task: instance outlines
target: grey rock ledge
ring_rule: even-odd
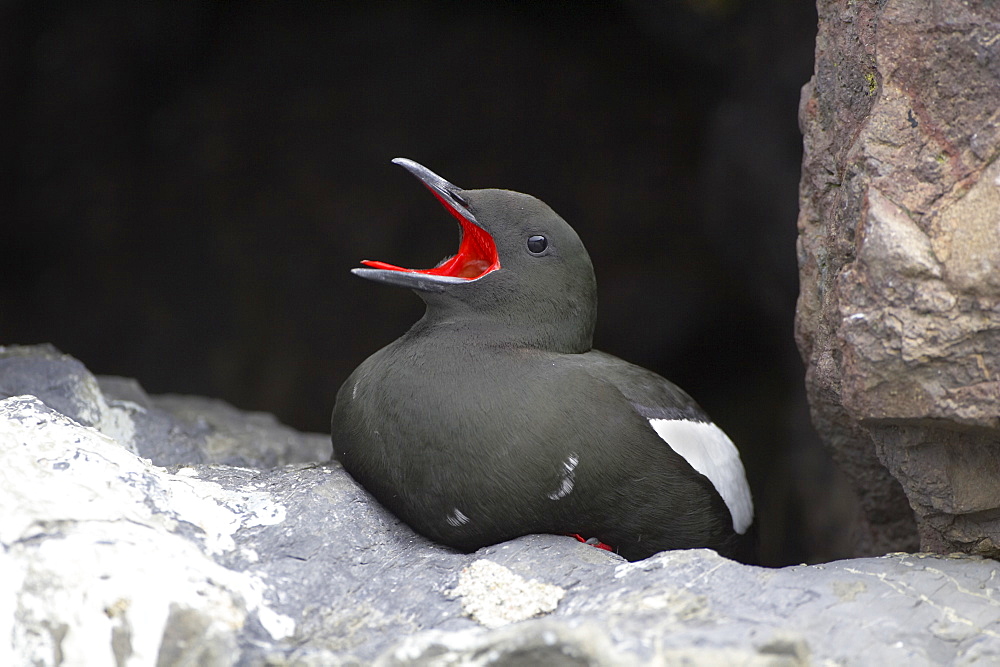
[[[295,433],[271,420],[200,399],[170,398],[170,409],[131,384],[132,399],[105,396],[101,388],[122,392],[122,381],[99,381],[50,348],[0,349],[0,391],[12,393],[3,364],[12,355],[72,371],[74,382],[52,383],[52,374],[33,389],[30,371],[19,376],[26,391],[0,401],[0,602],[1,664],[411,665],[478,664],[617,665],[994,664],[1000,660],[1000,563],[976,558],[898,555],[772,570],[740,565],[706,550],[667,552],[635,564],[563,536],[533,535],[464,555],[420,538],[369,498],[336,463],[310,463],[329,452],[324,436]],[[101,419],[100,410],[128,409],[124,399],[146,411],[147,420]],[[152,446],[147,439],[190,434],[173,448]],[[35,397],[58,384],[64,396]],[[217,462],[239,456],[240,467]],[[91,405],[72,407],[82,394]],[[158,464],[142,451],[157,451]]]

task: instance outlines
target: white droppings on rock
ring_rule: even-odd
[[[492,629],[554,611],[567,591],[557,586],[523,578],[505,567],[489,560],[479,559],[461,571],[458,584],[452,592],[452,596],[461,598],[463,612],[484,626]]]
[[[3,574],[0,578],[0,636],[12,640],[16,634],[29,635],[24,624],[18,620],[18,594],[23,588],[28,563],[16,557],[6,549],[0,548],[0,570]],[[15,664],[14,651],[10,641],[0,641],[0,664],[10,665]],[[25,664],[45,664],[45,655],[35,656],[39,651],[29,650],[23,654],[27,659],[19,661]],[[48,653],[49,658],[53,653]]]
[[[284,639],[290,637],[294,634],[296,626],[295,620],[288,616],[278,613],[263,605],[259,605],[256,609],[259,621],[266,631],[270,634],[273,639],[278,640]]]
[[[155,664],[165,632],[183,615],[196,615],[203,637],[223,651],[237,651],[234,637],[253,612],[276,640],[294,633],[294,621],[265,606],[266,585],[256,576],[228,569],[214,562],[208,552],[220,553],[235,548],[233,534],[243,526],[273,524],[284,518],[284,508],[263,492],[225,491],[219,485],[196,479],[188,468],[175,475],[132,454],[106,435],[51,410],[33,396],[19,396],[0,401],[0,554],[19,568],[1,562],[0,599],[12,602],[18,621],[12,628],[0,620],[0,630],[13,640],[0,650],[0,664],[49,664],[52,655],[85,656],[94,664]],[[183,523],[199,527],[204,533],[191,537],[172,532]],[[126,635],[129,655],[117,655],[123,644],[112,639]],[[29,631],[40,626],[54,629],[47,635]],[[0,619],[15,618],[7,609],[0,609]]]
[[[226,569],[210,560],[195,543],[162,530],[123,521],[110,524],[102,522],[78,522],[63,528],[60,538],[46,539],[37,544],[24,543],[12,546],[11,555],[29,564],[16,596],[20,630],[51,626],[59,637],[33,637],[29,632],[14,634],[12,645],[15,661],[6,664],[31,664],[31,657],[46,653],[51,656],[56,645],[66,656],[87,657],[89,664],[116,664],[112,635],[115,625],[127,626],[132,660],[136,664],[155,664],[171,614],[175,611],[198,615],[202,635],[224,642],[245,624],[249,612],[256,609],[259,618],[267,617],[261,592],[263,585],[254,577]],[[118,609],[115,623],[107,610]]]
[[[0,519],[0,541],[13,541],[26,534],[37,521],[51,521],[55,515],[64,520],[109,520],[123,519],[173,530],[177,519],[192,523],[202,530],[206,548],[213,553],[223,553],[235,548],[233,536],[239,528],[280,523],[285,517],[285,509],[265,492],[250,490],[225,490],[220,485],[196,478],[189,467],[173,474],[126,450],[104,433],[81,425],[65,416],[51,411],[33,397],[15,397],[0,402],[0,462],[0,483],[12,495],[12,503],[24,504],[15,512],[5,512]],[[40,483],[53,492],[40,494],[35,487]]]
[[[133,453],[137,453],[135,437],[136,433],[136,426],[132,415],[146,412],[145,408],[135,402],[123,400],[117,400],[105,401],[102,393],[97,394],[101,403],[101,417],[96,426],[101,432],[108,436]]]

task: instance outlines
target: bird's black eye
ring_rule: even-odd
[[[533,254],[540,254],[547,248],[548,244],[546,237],[539,235],[535,235],[527,238],[527,249]]]

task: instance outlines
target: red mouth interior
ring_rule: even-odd
[[[470,280],[479,278],[500,267],[499,259],[494,239],[484,230],[470,222],[437,192],[432,189],[432,193],[458,221],[461,226],[461,239],[458,252],[434,268],[420,270],[405,268],[379,261],[363,260],[361,263],[372,268],[387,270],[460,278]]]

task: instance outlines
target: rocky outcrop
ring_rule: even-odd
[[[988,2],[893,0],[888,2],[820,0],[815,75],[803,91],[799,120],[805,137],[798,244],[801,285],[795,334],[807,367],[807,385],[815,426],[856,484],[865,512],[859,551],[873,553],[916,547],[942,553],[956,550],[1000,558],[1000,137],[1000,5]]]
[[[686,664],[777,666],[816,664],[967,664],[1000,660],[1000,563],[973,557],[902,555],[773,570],[741,565],[704,550],[666,552],[636,564],[563,536],[534,535],[464,555],[421,538],[374,502],[336,463],[315,462],[330,452],[326,436],[295,433],[266,418],[200,399],[147,397],[134,382],[95,380],[80,363],[49,348],[0,348],[0,380],[10,397],[0,400],[0,631],[0,664],[398,665],[491,664],[597,665]],[[212,462],[242,457],[239,466]],[[142,453],[155,450],[159,465]]]
[[[53,409],[82,425],[96,428],[133,453],[157,465],[212,463],[261,468],[296,462],[319,461],[330,457],[330,445],[328,436],[300,433],[281,424],[270,414],[241,412],[221,401],[193,396],[148,396],[136,380],[110,376],[96,377],[79,361],[48,345],[0,347],[0,398],[31,394]]]

